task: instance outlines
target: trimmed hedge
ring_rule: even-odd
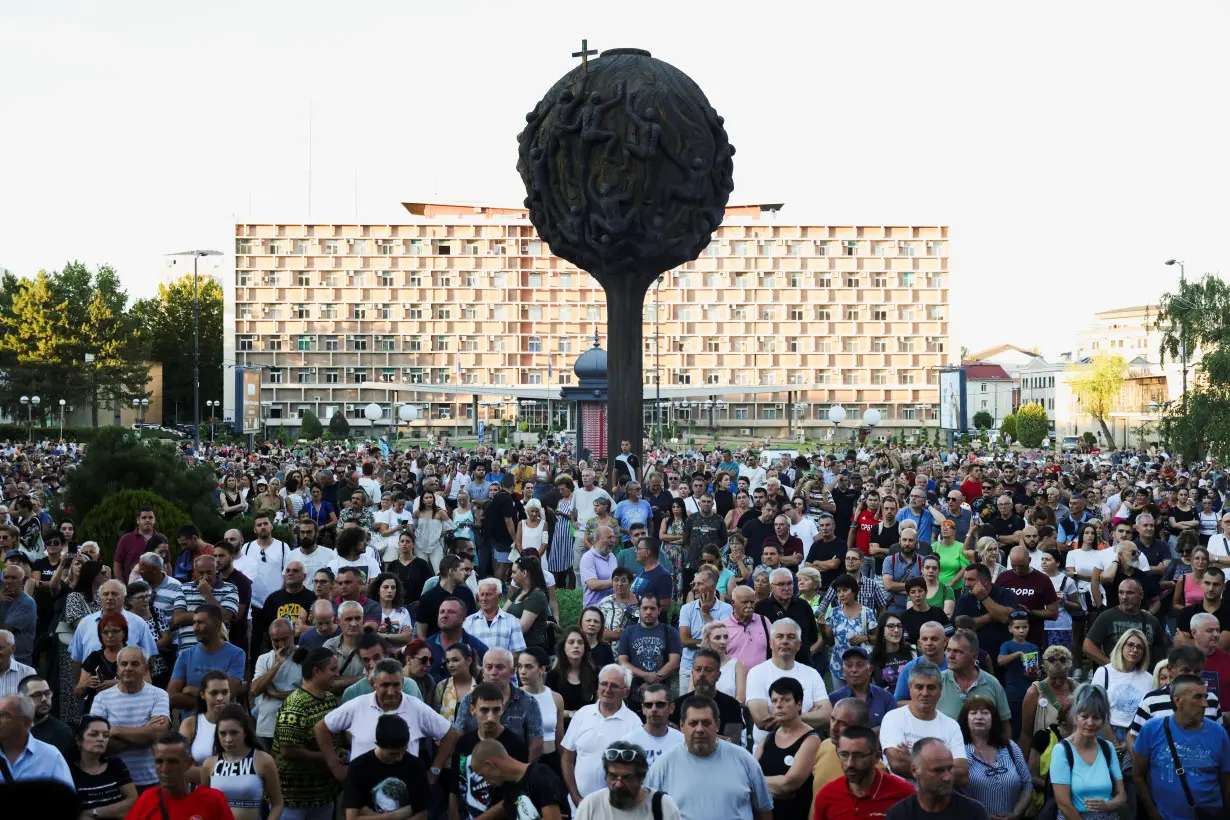
[[[110,425],[101,425],[97,428],[90,426],[64,426],[63,431],[63,439],[70,442],[89,443],[101,431]],[[0,441],[26,442],[30,437],[31,429],[25,424],[4,423],[0,425]],[[33,440],[38,441],[60,441],[60,428],[57,423],[33,427]],[[145,439],[183,439],[165,430],[154,428],[141,428],[141,437]]]
[[[168,537],[173,560],[178,550],[175,534],[180,527],[192,523],[189,516],[158,494],[147,490],[123,490],[110,496],[92,509],[78,527],[78,541],[94,540],[100,545],[100,559],[109,567],[113,562],[116,545],[120,535],[134,529],[139,509],[146,506],[152,507],[155,512],[157,530]]]
[[[580,615],[583,609],[582,600],[582,591],[578,589],[568,589],[556,587],[556,597],[560,610],[560,626],[565,629],[579,624]]]

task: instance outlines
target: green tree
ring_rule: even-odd
[[[1097,444],[1096,437],[1092,432],[1086,431],[1082,436],[1082,440],[1086,448],[1092,448]]]
[[[1016,423],[1019,443],[1023,446],[1029,448],[1038,448],[1049,433],[1049,422],[1045,408],[1039,403],[1030,403],[1021,406],[1016,413]]]
[[[1013,441],[1017,441],[1018,437],[1017,422],[1016,414],[1007,414],[1003,420],[1000,429],[1001,435],[1008,437]]]
[[[150,359],[163,364],[163,422],[186,421],[193,419],[193,317],[194,293],[193,276],[187,275],[167,285],[160,285],[156,297],[138,302],[134,309],[147,345]],[[221,399],[223,383],[222,340],[223,289],[212,279],[201,277],[198,281],[199,323],[200,416],[204,420],[207,416],[204,402],[208,399]]]
[[[1164,440],[1187,459],[1194,460],[1211,455],[1222,457],[1230,453],[1230,287],[1219,277],[1206,275],[1195,282],[1182,281],[1177,292],[1162,294],[1156,326],[1161,334],[1161,360],[1179,360],[1185,350],[1190,360],[1198,350],[1202,354],[1190,382],[1185,402],[1167,405],[1158,428]]]
[[[330,418],[328,424],[329,429],[335,438],[342,439],[348,437],[350,433],[350,424],[342,412],[335,412]]]
[[[323,428],[321,422],[314,412],[310,410],[305,410],[301,419],[300,428],[300,436],[310,441],[314,441],[320,439],[323,434]]]
[[[1095,357],[1089,364],[1074,364],[1069,367],[1069,385],[1085,412],[1098,422],[1111,448],[1116,448],[1115,440],[1107,420],[1124,382],[1126,367],[1126,362],[1120,354]]]
[[[209,509],[210,499],[217,486],[212,470],[207,467],[190,468],[184,461],[177,449],[163,445],[146,443],[120,427],[105,427],[98,431],[77,468],[68,474],[65,508],[75,521],[81,521],[109,497],[123,490],[146,490],[157,487],[158,494],[182,511],[196,519],[207,513],[217,516]]]
[[[993,416],[988,411],[978,411],[973,418],[973,423],[975,428],[981,430],[987,430],[993,426]]]
[[[23,395],[38,395],[48,401],[64,396],[67,386],[74,382],[70,371],[73,337],[66,302],[58,298],[52,287],[52,279],[45,271],[41,271],[32,279],[5,278],[3,285],[7,290],[0,302],[7,308],[0,313],[0,367],[6,375],[0,387],[0,403],[11,417],[24,419],[28,412],[20,405],[19,397]]]

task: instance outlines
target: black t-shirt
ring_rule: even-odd
[[[929,812],[921,809],[916,794],[891,807],[885,815],[885,820],[989,820],[988,812],[981,803],[957,793],[953,792],[945,809],[939,812]]]
[[[73,731],[63,722],[53,716],[49,716],[40,723],[32,725],[31,735],[42,742],[47,743],[59,749],[66,760],[73,760],[78,752]]]
[[[1142,588],[1142,608],[1147,609],[1152,602],[1161,594],[1160,584],[1152,574],[1138,569],[1130,576],[1126,575],[1121,571],[1117,571],[1112,583],[1101,583],[1106,601],[1105,608],[1117,607],[1119,603],[1118,586],[1124,579],[1129,577],[1139,582]]]
[[[45,632],[54,615],[56,603],[59,596],[52,596],[49,590],[41,588],[36,588],[33,596],[37,606],[37,623],[40,633]],[[32,574],[37,578],[49,581],[55,571],[47,557],[43,557],[32,563]],[[67,596],[67,590],[64,585],[61,590],[61,596]],[[61,562],[69,559],[62,555]]]
[[[388,566],[389,571],[396,575],[403,586],[404,600],[407,605],[418,602],[422,594],[422,589],[427,580],[434,575],[430,564],[424,559],[416,557],[408,564],[403,564],[398,560],[391,562]]]
[[[1203,601],[1183,608],[1179,614],[1176,625],[1178,630],[1190,634],[1190,623],[1193,616],[1205,611]],[[1222,602],[1218,609],[1212,614],[1217,618],[1222,632],[1230,631],[1230,599],[1223,598]]]
[[[1001,515],[996,515],[989,523],[993,528],[997,537],[1012,535],[1022,530],[1025,526],[1025,521],[1019,516],[1014,514],[1008,519],[1004,519]]]
[[[932,605],[926,612],[919,612],[912,609],[905,610],[900,615],[904,628],[905,639],[908,643],[916,645],[919,637],[919,631],[924,624],[933,621],[941,624],[944,628],[945,634],[951,636],[954,630],[949,618],[941,608]]]
[[[464,584],[458,584],[452,592],[447,592],[442,586],[437,585],[421,596],[415,622],[426,624],[428,637],[439,632],[438,621],[438,609],[442,602],[451,597],[455,597],[465,602],[467,615],[472,614],[477,611],[477,606],[470,588]]]
[[[133,781],[126,766],[117,756],[111,755],[108,760],[108,765],[102,773],[96,775],[87,773],[75,764],[70,767],[79,802],[79,808],[84,813],[120,802],[123,798],[122,788]]]
[[[378,812],[391,812],[410,806],[416,814],[427,809],[430,790],[425,765],[409,753],[403,754],[401,760],[395,763],[386,763],[378,759],[374,750],[363,754],[350,761],[343,787],[345,808],[361,809],[366,808]]]
[[[502,790],[490,784],[481,776],[472,771],[469,765],[469,757],[480,740],[476,729],[461,735],[456,744],[451,760],[447,789],[458,796],[459,813],[462,818],[475,818],[503,799]],[[513,732],[503,729],[497,739],[512,758],[524,763],[529,763],[529,750],[523,740]]]
[[[725,733],[728,725],[733,723],[743,726],[743,707],[735,698],[722,692],[715,692],[713,697],[719,708],[719,733]],[[672,714],[670,721],[676,728],[680,726],[684,702],[693,695],[687,694],[674,699]]]
[[[571,818],[571,813],[568,792],[559,776],[544,764],[536,762],[531,764],[520,781],[506,783],[503,787],[503,796],[504,816],[510,820],[541,820],[543,807],[553,805],[558,806],[561,818]]]
[[[517,504],[512,494],[502,491],[489,501],[484,511],[484,533],[500,551],[507,551],[511,546],[513,539],[509,534],[505,519],[512,519],[515,524],[519,519]]]
[[[851,488],[844,491],[835,486],[830,492],[836,509],[834,513],[836,537],[844,542],[848,534],[855,505],[862,492]]]
[[[766,523],[757,515],[753,517],[750,512],[740,523],[740,531],[747,540],[746,553],[757,565],[761,562],[763,545],[765,540],[776,535],[772,521]]]
[[[1173,558],[1168,541],[1163,540],[1155,537],[1153,543],[1147,547],[1142,544],[1138,538],[1133,542],[1136,546],[1139,553],[1144,555],[1149,564],[1151,569],[1160,566],[1165,562],[1171,561]]]
[[[303,612],[310,613],[316,598],[314,592],[305,587],[295,593],[291,593],[282,588],[270,593],[266,599],[263,611],[267,617],[271,616],[288,620],[293,627]]]
[[[843,540],[835,538],[830,541],[814,541],[807,553],[805,560],[808,563],[823,561],[844,557],[848,544]],[[839,563],[836,569],[821,570],[821,587],[826,590],[834,580],[845,572],[843,565]]]

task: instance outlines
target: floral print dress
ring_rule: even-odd
[[[854,619],[846,616],[841,606],[834,606],[824,619],[833,632],[833,645],[830,660],[830,671],[835,681],[844,679],[841,674],[842,670],[842,656],[850,646],[850,637],[858,635],[869,636],[877,626],[876,615],[868,608],[860,604],[860,615]]]
[[[675,600],[683,601],[687,592],[681,592],[682,578],[681,566],[682,554],[682,548],[680,544],[673,544],[661,542],[660,562],[667,568],[671,575]],[[667,535],[673,535],[683,536],[685,521],[672,519],[667,524]]]

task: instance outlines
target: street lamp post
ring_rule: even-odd
[[[194,431],[194,448],[199,448],[200,441],[199,428],[200,421],[199,404],[199,291],[198,262],[200,257],[223,255],[221,251],[200,249],[195,249],[171,254],[175,256],[184,256],[191,255],[193,259],[193,405]],[[212,425],[211,427],[211,444],[212,442]]]
[[[1184,412],[1186,412],[1187,406],[1187,354],[1185,341],[1185,334],[1186,328],[1184,324],[1180,329],[1180,347],[1182,374],[1182,399]],[[1168,266],[1172,266],[1177,264],[1180,268],[1180,293],[1185,285],[1185,267],[1183,261],[1175,259],[1169,259],[1164,263]]]
[[[210,411],[210,444],[214,444],[214,423],[216,408],[220,407],[221,401],[207,400],[206,404]]]
[[[36,395],[31,397],[22,395],[20,398],[20,403],[27,407],[28,415],[28,443],[32,442],[33,428],[33,420],[32,416],[34,408],[38,407],[41,402],[40,397]]]
[[[836,441],[836,432],[842,422],[844,422],[847,416],[845,409],[839,405],[834,405],[829,408],[827,415],[828,420],[834,424],[834,441]]]
[[[874,408],[868,408],[863,415],[863,422],[868,428],[868,439],[871,438],[874,428],[880,422],[882,417],[880,411]]]
[[[146,398],[132,398],[132,404],[134,409],[137,413],[137,424],[138,430],[144,423],[145,413],[149,404],[149,400]]]
[[[58,402],[60,409],[60,439],[63,440],[64,419],[65,409],[67,403],[65,399],[59,399]]]
[[[654,289],[655,319],[654,327],[655,341],[655,388],[656,392],[655,401],[655,446],[661,448],[661,381],[660,358],[660,344],[661,338],[659,330],[660,313],[659,288],[663,281],[665,275],[660,275],[656,278]]]

